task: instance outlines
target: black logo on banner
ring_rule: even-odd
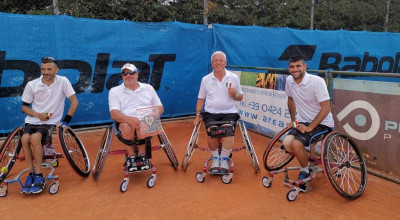
[[[62,69],[76,69],[79,73],[79,78],[78,82],[72,85],[77,94],[85,92],[90,88],[90,93],[102,93],[105,85],[108,90],[117,85],[122,78],[120,73],[113,74],[106,80],[109,63],[110,54],[106,53],[98,53],[96,61],[94,71],[89,63],[79,60],[58,60],[59,68]],[[20,85],[12,87],[0,87],[0,98],[18,96],[22,95],[24,88],[29,81],[40,77],[40,65],[35,62],[28,60],[6,60],[6,51],[0,51],[0,85],[3,78],[3,70],[21,70],[24,74],[23,82]],[[120,68],[127,62],[133,63],[140,71],[138,80],[145,83],[149,82],[154,88],[155,90],[159,90],[164,68],[166,62],[173,62],[176,58],[176,54],[149,54],[149,62],[153,62],[153,67],[151,71],[149,63],[141,61],[128,60],[120,61],[112,61],[112,68]],[[92,76],[93,78],[91,83]]]

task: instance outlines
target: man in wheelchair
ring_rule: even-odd
[[[212,163],[210,169],[211,173],[227,173],[229,169],[228,159],[234,145],[234,130],[237,121],[240,117],[236,108],[236,101],[241,101],[243,98],[243,93],[241,89],[239,78],[233,73],[225,69],[227,63],[226,56],[222,51],[215,51],[211,58],[211,64],[213,68],[213,72],[210,73],[202,78],[196,106],[196,118],[193,120],[195,125],[199,123],[201,113],[205,104],[204,114],[202,114],[205,124],[208,136],[207,141],[209,147],[212,154]],[[222,145],[220,153],[218,147]]]
[[[140,135],[140,122],[142,118],[139,118],[137,110],[140,108],[157,106],[158,111],[156,116],[157,118],[163,113],[163,107],[161,102],[153,87],[148,84],[138,82],[138,70],[133,64],[127,63],[121,68],[121,73],[123,81],[121,85],[112,88],[109,92],[109,109],[111,118],[116,121],[117,135],[120,140],[126,145],[127,153],[126,163],[128,167],[128,171],[132,172],[140,170],[145,170],[150,168],[150,163],[146,155],[146,151],[144,143],[144,140],[137,140]],[[133,145],[138,145],[137,153]]]
[[[52,127],[59,123],[63,115],[65,98],[68,98],[71,103],[67,114],[62,121],[62,126],[67,126],[76,110],[78,105],[78,101],[75,95],[75,92],[69,80],[65,77],[56,75],[59,70],[57,61],[52,57],[45,57],[41,59],[41,77],[32,81],[28,82],[24,90],[22,97],[23,104],[21,109],[23,113],[27,114],[25,121],[23,134],[21,140],[23,152],[29,168],[31,170],[22,188],[21,193],[40,193],[44,188],[46,183],[42,171],[43,145],[51,136]]]
[[[303,57],[296,55],[289,58],[289,73],[291,74],[287,79],[285,89],[286,94],[288,97],[288,107],[292,123],[295,127],[283,141],[283,145],[288,152],[294,153],[294,155],[300,164],[301,167],[298,179],[301,180],[308,178],[310,174],[308,160],[309,155],[304,147],[309,145],[311,137],[315,134],[326,131],[326,134],[330,132],[334,126],[334,122],[331,112],[329,94],[324,80],[320,77],[306,73],[307,65]],[[298,114],[296,119],[296,109]]]

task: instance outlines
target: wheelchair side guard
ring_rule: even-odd
[[[235,131],[233,125],[231,124],[223,124],[220,126],[213,126],[209,127],[210,131],[208,132],[207,130],[207,134],[211,137],[213,138],[224,137],[234,136],[235,135]]]

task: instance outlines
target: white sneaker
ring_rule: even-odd
[[[213,173],[218,173],[220,168],[220,159],[217,157],[213,156],[212,158],[212,162],[210,170]]]
[[[229,171],[229,162],[228,164],[229,158],[227,157],[223,157],[222,159],[221,157],[220,164],[220,171],[223,173],[228,173]]]

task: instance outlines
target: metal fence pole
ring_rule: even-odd
[[[203,0],[203,10],[204,8],[203,13],[203,24],[207,25],[208,23],[208,10],[207,8],[208,4],[207,0]]]
[[[55,15],[59,15],[60,14],[58,4],[58,0],[53,0],[54,13]]]

